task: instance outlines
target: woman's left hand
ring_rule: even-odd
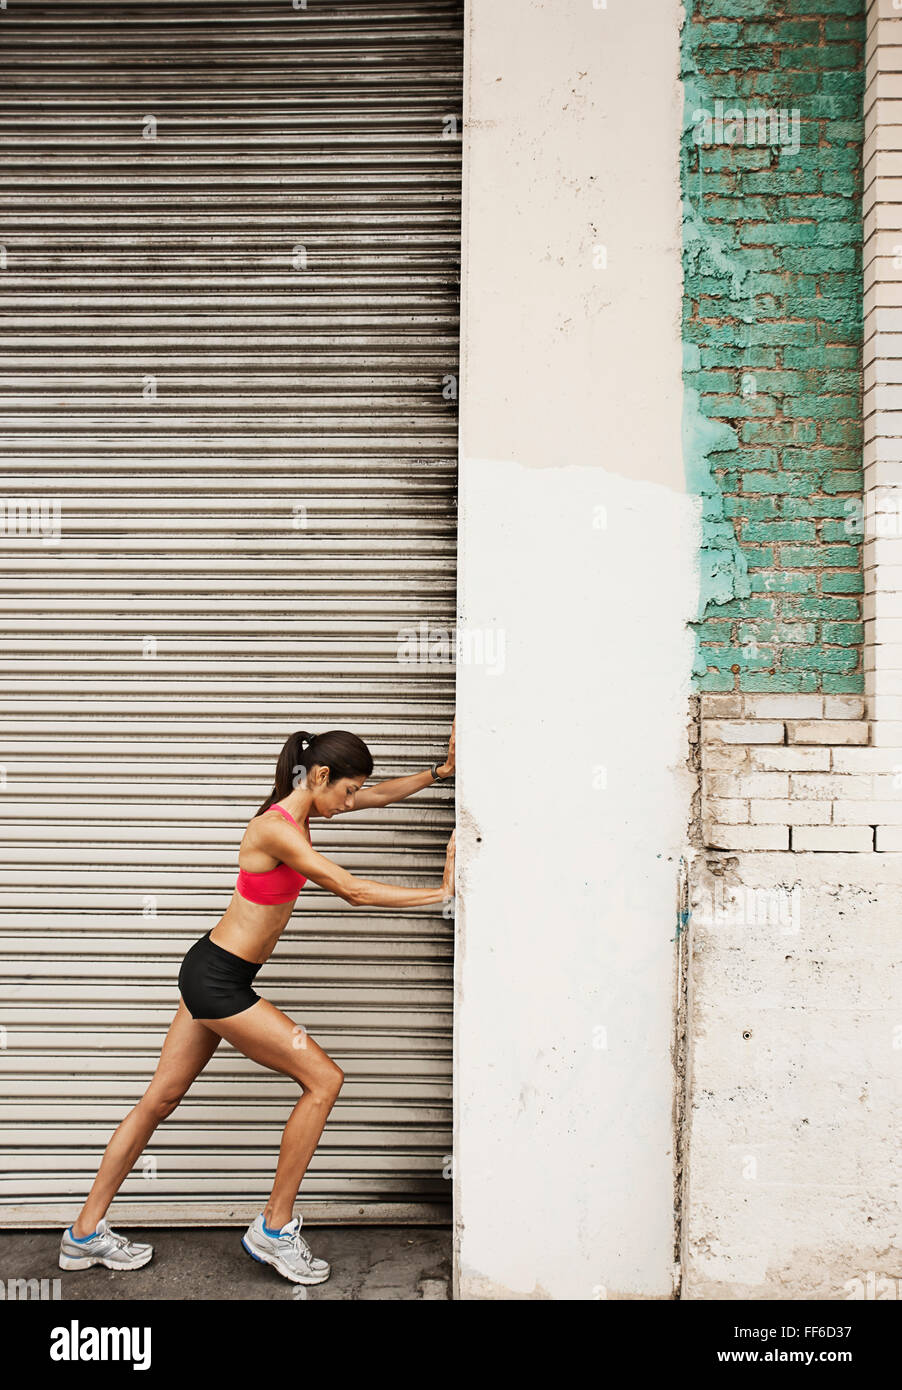
[[[455,768],[455,738],[456,716],[453,722],[449,741],[447,757],[445,763],[439,766],[439,775],[443,778],[449,778],[454,774]]]

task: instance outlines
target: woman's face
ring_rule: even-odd
[[[354,810],[356,794],[366,779],[362,775],[357,777],[342,777],[331,783],[327,781],[328,769],[316,767],[313,771],[314,788],[313,807],[315,814],[328,818],[337,813]]]

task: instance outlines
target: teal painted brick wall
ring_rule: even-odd
[[[861,502],[861,160],[865,25],[863,0],[782,0],[687,0],[682,40],[684,123],[681,147],[684,293],[684,450],[689,488],[703,497],[702,594],[696,632],[695,688],[706,691],[859,693],[863,688],[859,509]],[[764,124],[755,110],[774,112]]]

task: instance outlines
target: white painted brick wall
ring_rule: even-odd
[[[725,850],[770,851],[790,848],[797,852],[890,852],[902,849],[902,720],[897,741],[879,747],[868,741],[875,725],[863,716],[866,701],[861,697],[810,695],[728,695],[703,695],[700,700],[701,804],[702,838],[706,847]]]
[[[858,748],[843,747],[832,750],[832,767],[835,772],[846,772],[895,773],[902,770],[902,747],[878,748],[874,747]],[[900,780],[899,789],[902,796],[902,780]]]
[[[829,771],[831,766],[831,753],[829,748],[814,747],[808,748],[790,747],[758,746],[749,749],[750,764],[751,770],[772,771]]]
[[[711,797],[707,803],[706,814],[713,822],[727,825],[731,825],[749,822],[749,802],[745,800],[733,800]]]
[[[819,825],[831,823],[832,802],[783,799],[772,800],[752,800],[747,818],[751,824]]]
[[[902,825],[902,803],[888,805],[884,803],[863,801],[834,804],[834,824],[857,825],[884,825],[895,826]]]
[[[871,798],[873,793],[873,778],[867,774],[853,774],[845,775],[800,773],[791,775],[791,795],[802,799],[836,801],[867,800]]]
[[[838,851],[869,851],[873,849],[874,833],[871,827],[843,826],[825,826],[795,827],[792,833],[792,846],[794,850]]]
[[[708,844],[713,848],[744,850],[780,850],[789,848],[789,830],[787,826],[723,826],[714,824],[708,829]]]
[[[714,797],[733,798],[767,797],[784,798],[789,795],[789,774],[779,773],[710,773],[706,779],[709,794]]]
[[[734,745],[725,746],[704,741],[702,745],[701,759],[703,768],[713,771],[722,770],[737,770],[741,768],[752,771],[753,765],[750,758],[750,750],[746,747]]]
[[[738,744],[785,743],[785,729],[783,723],[772,721],[752,721],[702,720],[702,742],[716,741],[728,744]]]
[[[862,745],[868,743],[868,723],[856,721],[829,721],[824,719],[816,721],[786,721],[786,743],[793,744]]]

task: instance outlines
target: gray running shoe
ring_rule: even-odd
[[[152,1258],[154,1248],[150,1245],[133,1243],[124,1236],[112,1230],[106,1222],[106,1217],[98,1222],[95,1234],[89,1240],[78,1241],[73,1238],[71,1226],[63,1232],[60,1245],[59,1266],[64,1270],[77,1270],[100,1264],[108,1268],[128,1270],[140,1268]]]
[[[325,1281],[330,1276],[331,1270],[329,1263],[323,1259],[314,1257],[307,1243],[300,1233],[301,1217],[297,1216],[289,1223],[282,1227],[278,1236],[268,1235],[264,1230],[264,1217],[260,1212],[242,1238],[242,1246],[258,1261],[270,1264],[287,1279],[299,1284],[312,1285]]]

